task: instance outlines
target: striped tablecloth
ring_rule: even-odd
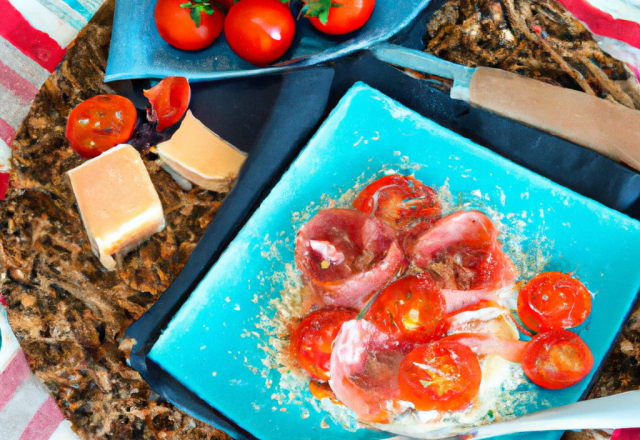
[[[4,307],[0,306],[0,439],[5,440],[79,440],[72,430],[56,403],[49,395],[43,384],[31,373],[25,355],[9,327]]]
[[[0,0],[0,199],[3,200],[8,182],[8,175],[2,172],[7,170],[9,166],[10,151],[9,147],[15,135],[15,131],[28,112],[37,92],[62,59],[68,46],[105,0]]]
[[[9,169],[10,145],[21,122],[28,113],[32,102],[38,91],[63,57],[66,49],[104,0],[0,0],[0,200],[4,199],[9,175],[5,172]],[[41,382],[30,372],[25,355],[11,331],[6,316],[6,310],[0,304],[0,329],[2,340],[0,347],[0,440],[78,440],[62,413]],[[600,45],[608,52],[631,65],[640,78],[640,0],[559,0],[595,34]],[[614,433],[615,440],[640,440],[640,430],[624,430]]]

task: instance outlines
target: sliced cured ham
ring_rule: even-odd
[[[512,261],[502,250],[497,239],[499,233],[488,216],[478,211],[459,211],[441,219],[435,226],[417,238],[410,255],[414,263],[419,267],[427,270],[442,289],[469,291],[488,291],[497,290],[514,283],[517,273]]]
[[[327,305],[345,307],[361,308],[369,297],[390,282],[399,270],[404,270],[407,264],[404,254],[393,230],[376,218],[354,210],[340,209],[328,209],[318,212],[297,234],[295,254],[297,266],[303,274],[303,281],[317,291]]]
[[[411,349],[395,341],[371,323],[363,319],[349,321],[344,323],[334,343],[331,360],[330,378],[329,383],[337,398],[355,413],[362,420],[378,423],[387,423],[394,414],[394,403],[399,396],[398,374],[400,362]]]
[[[472,351],[478,355],[497,355],[508,361],[516,363],[520,363],[523,358],[524,350],[527,344],[526,342],[512,339],[502,339],[490,333],[457,333],[442,340],[454,341],[462,345],[469,347]]]
[[[390,284],[378,295],[365,313],[364,318],[373,323],[383,332],[400,341],[408,343],[423,344],[440,338],[446,334],[452,326],[456,324],[468,314],[478,314],[491,318],[510,314],[510,310],[501,306],[496,302],[498,294],[496,291],[478,291],[473,293],[456,290],[441,290],[427,272],[421,274],[404,276]]]

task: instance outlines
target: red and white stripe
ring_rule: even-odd
[[[6,310],[0,304],[0,333],[1,337],[0,354],[0,425],[2,440],[78,440],[56,403],[50,396],[42,383],[31,373],[24,353],[10,329],[6,317]]]
[[[602,49],[613,56],[628,63],[640,79],[640,0],[558,0],[593,33],[596,40]]]
[[[76,36],[78,31],[86,22],[86,18],[61,0],[0,0],[0,10],[2,14],[0,21],[0,199],[3,201],[8,177],[5,173],[10,166],[11,151],[9,147],[21,122],[28,113],[31,105],[39,89],[59,63],[64,55],[66,48]],[[95,9],[100,5],[95,3]]]

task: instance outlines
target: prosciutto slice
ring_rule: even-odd
[[[517,273],[512,261],[502,250],[497,239],[499,233],[488,216],[478,211],[459,211],[441,219],[435,226],[417,238],[410,252],[410,256],[416,265],[428,271],[442,290],[474,291],[478,293],[498,290],[514,283]],[[486,296],[482,299],[491,300],[491,296]]]
[[[444,338],[447,340],[453,340],[463,345],[467,346],[478,355],[497,355],[510,362],[519,363],[523,360],[524,349],[528,343],[524,341],[509,339],[502,339],[490,333],[458,333]]]
[[[399,398],[398,372],[401,361],[412,349],[413,345],[404,345],[382,332],[373,324],[365,320],[353,320],[344,323],[334,343],[331,359],[330,379],[329,383],[337,398],[355,413],[362,420],[379,423],[388,423],[394,412],[394,402]]]
[[[404,254],[393,230],[375,217],[368,216],[358,211],[343,209],[328,209],[318,212],[299,232],[296,239],[295,257],[297,266],[303,274],[303,281],[318,293],[327,305],[344,307],[361,308],[369,297],[387,284],[399,270],[404,270],[407,264]]]

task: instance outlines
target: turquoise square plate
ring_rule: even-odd
[[[351,432],[333,421],[304,388],[296,389],[275,366],[270,351],[280,342],[273,336],[270,318],[292,269],[294,240],[297,229],[319,208],[350,201],[349,189],[369,182],[386,170],[414,175],[428,185],[449,190],[454,201],[489,212],[504,225],[503,232],[519,238],[506,241],[506,250],[518,262],[518,252],[540,256],[546,270],[574,271],[595,296],[589,320],[576,330],[591,348],[596,364],[590,376],[575,386],[559,391],[543,390],[527,382],[514,391],[520,402],[510,410],[517,415],[575,402],[584,394],[617,335],[636,298],[640,283],[640,223],[533,173],[424,118],[360,82],[349,91],[276,186],[177,313],[150,352],[149,357],[182,384],[254,436],[262,440],[322,440],[387,438],[391,435],[361,428]],[[557,440],[562,432],[512,435],[504,438],[530,440]]]

